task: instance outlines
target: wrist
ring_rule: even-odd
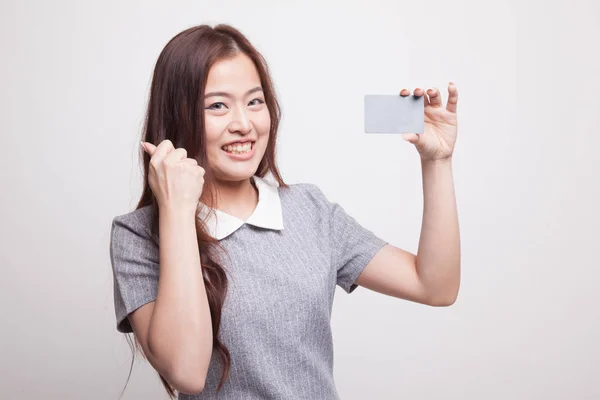
[[[187,204],[183,205],[179,203],[178,204],[168,203],[167,204],[159,205],[159,213],[162,215],[167,215],[175,217],[193,218],[196,214],[197,209],[197,205],[191,205]]]
[[[449,157],[440,159],[427,160],[421,159],[421,161],[422,165],[426,166],[433,165],[437,166],[438,165],[444,166],[445,165],[451,165],[452,163],[452,156]]]

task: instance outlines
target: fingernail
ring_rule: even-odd
[[[147,150],[145,145],[144,142],[140,142],[142,147],[145,151]]]

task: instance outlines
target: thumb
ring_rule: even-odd
[[[151,156],[153,155],[156,149],[156,146],[148,142],[141,142],[141,145],[144,150],[147,153]]]
[[[408,134],[403,134],[403,140],[410,142],[410,143],[415,144],[419,141],[419,135],[412,133],[406,133]]]

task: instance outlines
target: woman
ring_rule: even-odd
[[[458,293],[460,260],[458,224],[453,187],[451,159],[457,132],[456,113],[457,89],[450,83],[448,106],[443,109],[439,91],[416,89],[413,94],[425,97],[425,133],[404,135],[420,152],[423,174],[425,208],[418,256],[393,246],[358,224],[340,205],[328,201],[317,185],[305,183],[286,185],[277,169],[275,153],[280,111],[265,60],[239,31],[228,25],[200,26],[183,31],[168,43],[159,56],[154,72],[144,131],[144,191],[135,211],[113,218],[110,250],[115,282],[115,305],[118,331],[133,334],[138,348],[157,371],[171,398],[177,390],[180,399],[247,399],[252,398],[329,399],[338,397],[333,378],[333,348],[329,321],[336,283],[350,294],[358,285],[392,296],[434,306],[452,305]],[[270,172],[275,182],[265,178]],[[404,88],[402,96],[411,94]]]

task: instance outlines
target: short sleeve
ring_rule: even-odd
[[[389,243],[365,227],[345,211],[343,207],[339,204],[328,200],[317,186],[311,184],[317,192],[317,197],[322,208],[320,212],[325,212],[329,221],[329,244],[331,248],[331,262],[337,273],[337,284],[348,293],[352,293],[358,285],[354,283],[366,266],[380,249]]]
[[[148,233],[147,228],[130,214],[113,219],[110,238],[110,257],[112,266],[114,282],[114,302],[116,318],[116,326],[118,331],[124,333],[134,332],[127,317],[129,314],[145,304],[155,300],[158,288],[159,268],[159,257],[158,246]]]

